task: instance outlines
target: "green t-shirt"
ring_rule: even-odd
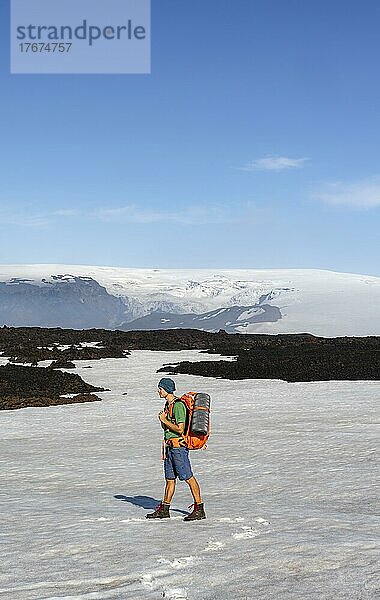
[[[168,420],[177,425],[181,423],[186,423],[186,415],[187,409],[183,402],[179,401],[175,401],[173,408],[173,419],[167,416]],[[164,426],[164,436],[165,440],[173,438],[177,438],[181,437],[180,434],[176,433],[172,431],[166,426]]]

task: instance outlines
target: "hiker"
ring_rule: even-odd
[[[193,511],[185,517],[184,521],[200,520],[206,518],[199,485],[192,472],[189,457],[189,451],[182,436],[185,429],[187,410],[186,405],[173,394],[176,388],[174,380],[168,378],[162,378],[158,384],[158,393],[161,398],[166,400],[165,406],[158,416],[164,431],[164,446],[163,451],[164,471],[166,483],[163,501],[159,504],[154,512],[146,515],[146,518],[170,518],[169,510],[171,501],[175,491],[177,477],[188,484],[194,500]]]

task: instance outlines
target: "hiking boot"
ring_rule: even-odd
[[[156,508],[156,510],[152,513],[146,514],[146,518],[150,519],[154,519],[156,518],[160,519],[165,518],[170,518],[169,506],[171,506],[168,504],[160,503]]]
[[[195,503],[191,505],[190,504],[189,508],[194,507],[192,512],[186,516],[183,520],[185,521],[189,521],[205,519],[206,515],[204,511],[203,503]]]

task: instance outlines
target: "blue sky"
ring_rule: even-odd
[[[376,0],[335,0],[331,2],[288,0],[197,0],[152,0],[152,75],[9,75],[9,3],[2,0],[0,51],[0,168],[1,230],[0,263],[64,263],[139,267],[320,268],[380,275],[380,3]]]

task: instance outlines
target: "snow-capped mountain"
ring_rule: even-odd
[[[280,311],[277,307],[266,304],[259,304],[254,306],[246,307],[234,306],[230,308],[223,308],[200,314],[189,313],[185,314],[164,313],[160,312],[153,312],[146,316],[134,320],[128,323],[123,323],[119,328],[123,330],[151,330],[181,328],[192,329],[200,329],[210,331],[216,331],[222,329],[229,333],[242,332],[251,325],[259,323],[267,323],[274,322],[282,318]]]
[[[179,327],[189,327],[214,331],[222,328],[230,332],[259,333],[296,333],[305,332],[328,337],[346,335],[380,335],[380,278],[321,270],[191,270],[141,269],[72,265],[0,265],[0,325],[17,326],[35,326],[84,328],[95,327],[130,329],[155,329]]]

